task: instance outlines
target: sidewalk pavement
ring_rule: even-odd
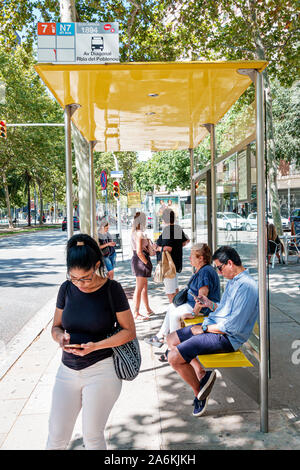
[[[291,260],[290,265],[276,265],[274,269],[270,269],[270,325],[271,377],[269,381],[269,433],[260,432],[260,405],[242,391],[227,375],[228,369],[218,369],[216,382],[209,398],[206,414],[199,418],[192,417],[193,393],[168,364],[160,363],[157,357],[166,348],[156,349],[146,344],[143,339],[156,333],[161,324],[168,304],[162,286],[149,282],[150,304],[156,314],[148,321],[139,321],[136,325],[142,353],[142,365],[140,375],[132,382],[123,382],[122,393],[111,414],[107,426],[108,450],[217,450],[234,449],[247,450],[300,449],[300,296],[299,283],[300,265]],[[47,325],[2,378],[0,385],[0,450],[41,450],[45,448],[52,389],[61,355],[61,351],[51,337],[50,309]],[[118,261],[115,278],[124,286],[131,304],[135,281],[130,272],[130,261]],[[79,415],[69,449],[83,450],[81,428],[81,420]],[[259,374],[258,362],[251,356],[254,367],[245,371],[258,383]],[[186,256],[185,267],[180,276],[180,286],[184,286],[191,274]],[[54,309],[50,302],[48,308]]]

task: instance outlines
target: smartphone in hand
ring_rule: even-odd
[[[85,349],[79,344],[67,344],[63,346],[65,347],[63,348],[70,348],[82,350]]]
[[[201,304],[205,304],[204,303],[203,299],[193,294],[192,295],[195,301],[197,301]]]

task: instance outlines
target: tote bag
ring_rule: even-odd
[[[113,358],[116,374],[118,378],[124,380],[131,381],[136,378],[140,370],[141,364],[141,356],[139,344],[137,338],[136,338],[126,343],[112,348],[113,352]],[[111,310],[115,318],[116,318],[115,310],[113,304],[112,297],[110,289],[111,283],[108,278],[109,285],[108,286],[108,296]],[[116,321],[117,324],[114,328],[112,332],[108,336],[108,337],[112,336],[122,330],[121,326],[117,322],[117,318]]]
[[[160,260],[157,265],[154,273],[153,282],[155,283],[159,283],[163,282],[162,266],[162,262]]]
[[[162,258],[162,272],[163,278],[167,278],[170,279],[175,278],[176,274],[176,268],[172,258],[169,252],[167,251],[163,251]]]

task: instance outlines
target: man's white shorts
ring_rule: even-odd
[[[165,278],[163,282],[164,282],[165,289],[165,293],[168,294],[174,294],[178,288],[178,279],[177,272],[175,277],[171,279]]]

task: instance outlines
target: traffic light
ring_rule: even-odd
[[[5,139],[7,138],[7,134],[6,121],[2,120],[0,122],[0,134],[1,138],[5,138]]]
[[[118,181],[114,181],[113,184],[113,195],[117,200],[120,196],[120,190],[119,183]]]

